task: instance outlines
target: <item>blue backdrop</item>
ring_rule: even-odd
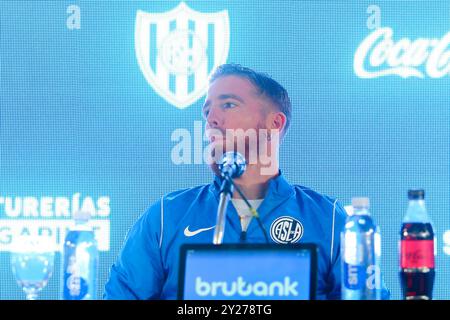
[[[407,207],[407,188],[420,187],[425,189],[428,208],[435,227],[437,250],[435,298],[442,299],[450,298],[450,220],[450,46],[443,44],[450,25],[450,4],[446,1],[375,1],[248,1],[186,1],[188,7],[204,15],[226,10],[226,24],[217,24],[201,32],[201,18],[186,15],[193,20],[179,36],[192,35],[188,47],[195,51],[195,44],[203,44],[207,71],[218,62],[235,62],[268,73],[287,88],[293,104],[293,115],[291,128],[281,148],[281,167],[288,180],[339,198],[344,205],[350,204],[351,196],[370,196],[373,216],[381,229],[383,274],[394,299],[401,298],[398,276],[398,244],[401,221]],[[67,213],[79,207],[91,208],[102,229],[98,298],[128,230],[149,205],[168,192],[209,182],[212,176],[205,164],[177,165],[171,161],[172,132],[180,127],[193,132],[195,121],[201,121],[202,89],[193,82],[202,76],[188,79],[189,86],[201,97],[189,105],[177,106],[167,98],[177,85],[177,74],[168,76],[169,88],[159,93],[138,61],[139,49],[135,40],[138,10],[152,14],[170,11],[180,5],[178,1],[1,1],[0,209],[0,299],[23,299],[24,295],[15,282],[9,262],[9,245],[25,220],[63,226],[69,219]],[[429,39],[429,45],[422,53],[429,56],[412,68],[423,76],[405,77],[395,74],[361,78],[354,68],[355,53],[362,42],[378,28],[390,28],[394,44],[403,39]],[[152,55],[174,49],[169,38],[152,39],[162,28],[149,27],[149,43],[138,43]],[[46,299],[59,298],[60,257],[58,253],[54,273],[39,297]],[[395,57],[378,65],[373,50],[364,58],[364,68],[373,72],[395,68]],[[448,73],[438,76],[432,72],[433,49],[440,43],[445,46],[437,64]],[[181,26],[168,21],[169,33]],[[53,236],[64,231],[53,226]]]

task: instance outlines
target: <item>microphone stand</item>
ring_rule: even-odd
[[[233,184],[231,178],[228,174],[224,174],[222,183],[220,191],[220,195],[219,204],[217,212],[217,217],[214,235],[213,244],[217,245],[221,245],[223,241],[224,232],[225,228],[225,223],[227,207],[233,192]]]

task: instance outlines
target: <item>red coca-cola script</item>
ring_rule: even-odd
[[[433,240],[401,240],[401,253],[400,262],[401,268],[435,268],[434,248],[434,244]]]

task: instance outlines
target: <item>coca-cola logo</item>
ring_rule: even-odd
[[[400,253],[401,263],[401,268],[420,268],[425,267],[434,268],[435,261],[434,256],[434,240],[401,240],[401,249]]]
[[[426,257],[422,254],[421,250],[414,250],[416,251],[411,251],[406,253],[405,257],[408,262],[416,264],[422,262],[425,258]]]
[[[393,39],[393,30],[388,27],[376,29],[362,41],[355,53],[354,60],[354,71],[359,78],[374,78],[391,75],[396,75],[404,78],[413,77],[424,78],[426,73],[431,78],[441,78],[450,75],[450,31],[440,39],[433,39],[419,38],[413,41],[407,38],[403,38],[396,42]]]

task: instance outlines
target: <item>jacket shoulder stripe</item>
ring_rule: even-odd
[[[161,225],[160,236],[159,247],[161,250],[163,238],[164,222],[164,206],[163,197],[161,197],[161,206],[160,204],[161,210]]]
[[[333,262],[333,256],[334,246],[335,228],[335,224],[336,204],[338,200],[336,199],[333,204],[332,224],[332,231],[331,244],[330,261],[331,265]]]

